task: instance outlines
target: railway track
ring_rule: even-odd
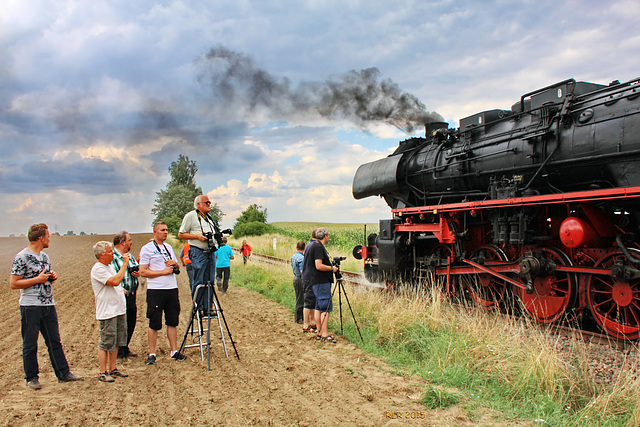
[[[618,340],[605,334],[592,330],[575,328],[570,326],[559,324],[553,324],[549,325],[540,325],[547,329],[550,333],[569,338],[576,338],[588,344],[606,345],[621,351],[637,345],[637,343],[622,340]],[[365,286],[382,290],[386,289],[383,285],[379,284],[371,283],[365,280],[363,274],[341,270],[345,284],[353,286]],[[268,255],[253,253],[252,258],[259,262],[276,265],[290,265],[290,260],[280,258]],[[235,247],[234,251],[239,252]]]
[[[354,286],[359,285],[367,285],[373,287],[380,287],[381,289],[384,287],[378,285],[367,282],[364,278],[362,274],[348,271],[340,270],[343,276],[343,281],[346,283]],[[268,255],[252,253],[251,257],[256,259],[257,261],[269,264],[278,265],[290,265],[290,260],[280,258]],[[234,248],[234,251],[239,252],[238,250]]]

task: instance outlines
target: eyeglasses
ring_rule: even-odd
[[[206,201],[208,202],[199,202],[202,204],[209,205],[207,206],[211,205],[211,201]]]

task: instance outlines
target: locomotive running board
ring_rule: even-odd
[[[583,202],[594,202],[606,200],[619,200],[640,198],[640,186],[625,187],[554,194],[501,199],[453,203],[449,204],[392,209],[392,213],[399,216],[426,213],[431,213],[436,214],[445,212],[462,211],[469,211],[510,207],[519,206],[526,206],[542,204],[570,203]],[[423,224],[415,224],[415,226],[419,226]]]

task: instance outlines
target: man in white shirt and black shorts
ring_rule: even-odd
[[[147,278],[147,317],[149,321],[148,339],[149,345],[149,355],[146,361],[146,365],[152,365],[156,363],[156,348],[158,332],[162,327],[162,315],[164,311],[167,334],[171,350],[171,357],[178,361],[186,360],[186,356],[178,351],[177,336],[177,329],[180,311],[179,296],[176,275],[180,272],[176,256],[171,246],[165,243],[168,236],[168,228],[165,222],[156,222],[153,229],[154,239],[142,247],[140,254],[140,262],[139,269],[140,275]]]

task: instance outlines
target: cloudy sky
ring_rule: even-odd
[[[415,0],[231,0],[154,1],[140,0],[3,0],[0,5],[0,235],[25,233],[31,223],[46,222],[52,230],[105,233],[149,231],[156,192],[164,188],[169,180],[168,167],[182,153],[198,163],[197,182],[226,214],[222,226],[231,226],[244,208],[255,203],[267,208],[269,221],[373,222],[390,216],[388,207],[378,198],[355,201],[351,194],[352,178],[359,165],[388,155],[402,139],[424,132],[412,124],[417,120],[439,116],[457,128],[459,119],[483,110],[510,107],[522,94],[568,78],[602,83],[639,77],[640,33],[637,29],[639,1],[494,0]]]

